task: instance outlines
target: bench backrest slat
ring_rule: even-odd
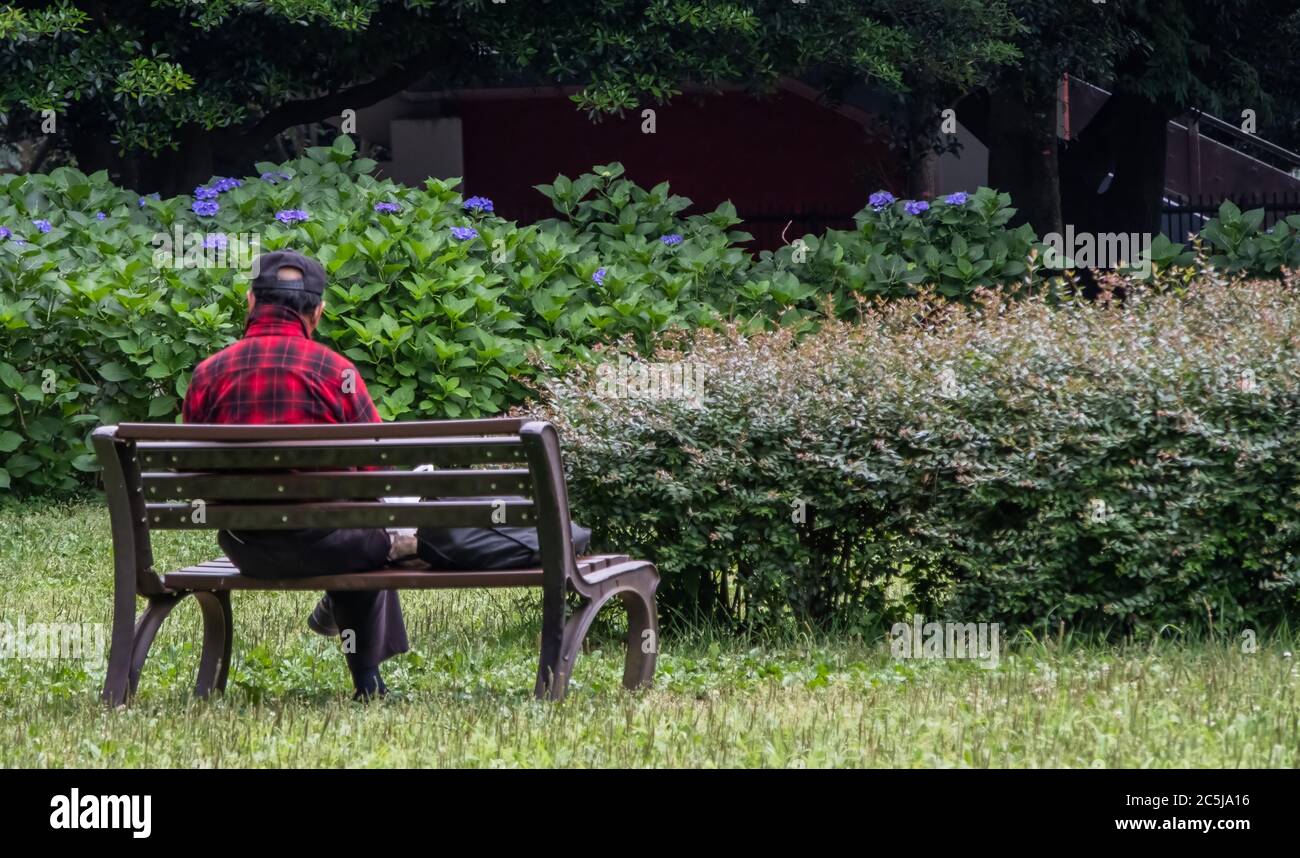
[[[436,498],[519,495],[532,496],[533,484],[530,470],[508,469],[448,470],[424,472],[402,471],[363,472],[351,471],[310,471],[287,474],[248,474],[145,472],[141,477],[148,502],[174,500],[325,500],[412,496]]]
[[[537,526],[537,517],[531,501],[513,499],[496,499],[475,502],[441,501],[399,503],[337,502],[284,504],[239,504],[206,502],[145,504],[150,530],[192,530],[197,529],[258,530],[389,527],[418,527],[436,521],[440,526],[463,527]]]
[[[492,435],[517,436],[525,421],[519,418],[489,418],[469,420],[415,421],[391,423],[325,424],[309,425],[262,424],[254,425],[147,423],[124,423],[117,426],[115,437],[125,441],[169,440],[174,441],[253,441],[433,437]]]
[[[418,437],[414,438],[284,440],[252,442],[206,441],[146,441],[135,444],[141,465],[148,470],[219,470],[375,467],[429,464],[441,467],[524,462],[525,452],[518,437],[452,437],[440,438]]]

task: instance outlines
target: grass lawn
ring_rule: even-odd
[[[593,648],[579,662],[567,701],[549,705],[532,700],[538,608],[536,594],[521,592],[403,593],[413,650],[385,666],[386,681],[402,695],[370,706],[351,703],[342,656],[304,626],[316,596],[305,594],[234,594],[236,638],[229,693],[206,704],[190,699],[200,640],[197,605],[179,607],[161,631],[132,706],[108,712],[96,698],[104,667],[69,661],[0,658],[0,765],[24,767],[527,766],[1081,766],[1300,766],[1300,674],[1290,641],[1261,637],[1257,653],[1242,654],[1237,639],[1119,647],[1017,642],[993,671],[960,661],[891,662],[883,636],[871,642],[799,638],[749,641],[705,631],[665,637],[654,690],[632,695],[620,689],[621,654],[613,628],[593,631]],[[112,555],[106,514],[101,505],[86,503],[52,507],[29,503],[0,510],[0,622],[109,624]],[[169,568],[216,555],[213,534],[167,534],[154,544],[158,566]]]

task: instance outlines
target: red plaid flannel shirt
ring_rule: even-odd
[[[362,378],[350,360],[311,340],[301,319],[290,309],[274,305],[255,305],[242,339],[201,362],[193,373],[183,404],[183,419],[185,423],[238,424],[303,424],[380,422],[380,418]]]

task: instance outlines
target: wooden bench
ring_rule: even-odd
[[[483,587],[541,587],[542,595],[541,651],[535,693],[539,698],[562,699],[585,633],[602,605],[618,596],[629,615],[623,684],[630,689],[650,684],[655,666],[659,634],[654,596],[659,580],[654,565],[619,555],[575,556],[558,434],[550,423],[502,418],[377,424],[291,426],[128,424],[96,428],[92,441],[103,469],[114,546],[115,588],[112,635],[103,698],[110,705],[123,704],[134,691],[157,630],[178,602],[192,595],[202,610],[204,637],[195,691],[199,698],[226,687],[233,633],[231,590],[424,589]],[[480,571],[424,571],[405,567],[307,578],[269,579],[243,577],[225,557],[161,575],[155,570],[149,537],[154,530],[197,529],[271,530],[276,529],[453,526],[489,526],[502,524],[538,527],[541,568]],[[379,498],[398,496],[438,497],[437,501],[387,503]],[[576,593],[580,606],[570,612],[567,595]],[[137,596],[147,602],[137,621],[135,616]],[[411,470],[422,463],[435,465],[434,471]]]

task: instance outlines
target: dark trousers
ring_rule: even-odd
[[[272,531],[230,533],[222,530],[217,538],[226,555],[244,575],[261,578],[290,578],[352,572],[365,572],[385,567],[390,545],[388,533],[381,529],[341,529],[333,530]],[[328,591],[333,607],[334,619],[344,638],[345,657],[354,679],[392,656],[408,651],[409,644],[397,592],[392,590],[356,591]],[[355,648],[349,648],[348,631],[354,635]]]

